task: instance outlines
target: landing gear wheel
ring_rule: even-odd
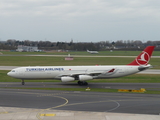
[[[83,84],[87,86],[89,84],[87,82],[83,82],[85,83]]]
[[[88,84],[88,83],[84,81],[78,81],[78,84],[81,86],[85,85],[86,87]]]
[[[76,82],[80,85],[81,83],[81,81]]]
[[[25,85],[25,83],[23,79],[22,81],[22,85]]]

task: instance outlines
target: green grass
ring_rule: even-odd
[[[112,92],[117,93],[118,91],[118,89],[111,89],[97,88],[90,88],[90,90],[85,90],[88,88],[44,88],[46,87],[42,88],[28,88],[24,87],[26,88],[20,87],[13,87],[15,88],[11,87],[4,87],[2,88],[13,89],[25,89],[40,90],[51,90],[66,91],[80,91],[85,92],[83,91],[90,92]],[[138,94],[136,93],[143,94],[160,94],[160,91],[147,90],[144,92],[119,92],[122,93],[129,93],[136,94],[134,93]]]
[[[14,88],[10,87],[3,87],[6,88],[19,89],[27,89],[40,90],[55,90],[68,91],[87,91],[86,88],[28,88],[24,87],[26,88],[20,87],[15,88],[17,87]],[[105,89],[97,88],[93,88],[89,91],[96,92],[116,92],[119,90],[115,89]]]
[[[0,70],[0,82],[19,82],[20,80],[12,78],[12,77],[7,76],[7,72],[8,72],[10,71]]]
[[[83,51],[83,52],[79,51],[75,52],[8,52],[3,51],[2,53],[5,55],[14,55],[12,56],[0,56],[0,66],[46,66],[50,65],[48,66],[71,65],[97,65],[95,64],[104,65],[124,65],[129,63],[135,59],[133,58],[123,58],[117,57],[119,58],[111,57],[96,57],[92,58],[88,57],[75,57],[73,61],[66,61],[65,62],[64,57],[59,57],[35,56],[13,56],[16,55],[20,55],[39,54],[43,54],[62,55],[68,55],[68,53],[70,53],[72,55],[76,55],[97,56],[101,55],[108,56],[130,56],[136,56],[142,51],[115,51],[111,52],[108,50],[106,51],[100,51],[100,53],[98,54],[91,54]],[[159,58],[152,58],[150,62],[153,66],[156,66],[155,69],[160,69],[160,65]],[[160,51],[154,51],[153,54],[154,55],[160,56]]]
[[[99,51],[99,54],[92,54],[88,53],[85,51],[77,51],[61,52],[15,52],[1,51],[1,53],[3,53],[5,55],[38,55],[36,54],[45,55],[69,55],[67,54],[76,55],[85,55],[98,56],[102,55],[107,56],[136,56],[140,54],[142,52],[140,51],[118,51],[114,50],[113,52],[110,52],[110,50],[105,50],[107,51]],[[153,54],[153,56],[158,56],[160,55],[160,51],[154,51]]]
[[[72,66],[79,65],[112,65],[122,65],[129,64],[132,60],[133,62],[134,58],[124,58],[106,57],[93,57],[95,58],[88,57],[75,57],[73,61],[68,61],[64,60],[64,57],[56,57],[38,56],[0,56],[0,66],[61,66],[74,65]],[[151,65],[155,66],[155,69],[160,69],[160,65],[159,58],[152,58],[150,62]]]

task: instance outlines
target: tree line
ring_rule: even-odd
[[[108,49],[123,50],[128,50],[143,49],[147,46],[151,45],[156,46],[157,51],[159,48],[160,50],[160,41],[149,41],[143,42],[139,40],[119,40],[110,42],[110,41],[91,42],[73,42],[73,40],[72,40],[69,42],[62,42],[56,41],[58,42],[44,41],[34,41],[26,40],[22,41],[18,40],[10,39],[4,42],[0,42],[0,49],[3,50],[16,50],[18,45],[29,46],[36,46],[41,50],[65,50],[80,51],[93,50],[100,51]]]

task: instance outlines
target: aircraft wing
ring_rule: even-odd
[[[84,72],[76,72],[78,73],[74,73],[62,74],[58,76],[60,77],[67,76],[74,77],[72,76],[83,75],[89,75],[93,76],[94,75],[98,75],[103,74],[101,72],[97,73],[98,72],[92,72],[88,73]]]
[[[105,75],[109,74],[108,75],[112,74],[116,72],[116,69],[114,68],[101,72],[100,71],[96,72],[95,71],[87,72],[83,71],[85,72],[74,72],[70,73],[72,72],[65,74],[60,74],[58,77],[68,76],[73,77],[79,75],[84,75],[97,76],[101,74],[107,74]]]

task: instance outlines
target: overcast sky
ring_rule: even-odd
[[[65,41],[69,42],[72,38],[74,42],[97,42],[101,41],[132,40],[140,40],[144,41],[151,40],[160,40],[160,0],[0,0],[0,40],[14,39],[19,40],[29,40],[38,41],[42,40],[53,41],[55,42],[60,41]]]

